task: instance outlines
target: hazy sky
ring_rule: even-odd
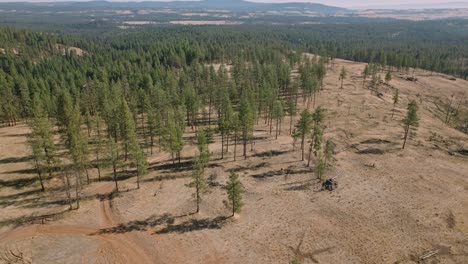
[[[330,5],[345,7],[377,7],[381,6],[383,7],[387,6],[398,7],[398,5],[406,6],[419,5],[444,4],[442,3],[462,3],[463,6],[468,5],[468,0],[390,0],[392,1],[386,0],[248,0],[246,1],[257,2],[282,3],[287,2],[307,2],[320,3]],[[72,1],[90,1],[88,0],[0,0],[0,2],[49,2]],[[126,1],[180,1],[178,0],[114,0],[119,2]],[[113,0],[107,0],[112,2]]]

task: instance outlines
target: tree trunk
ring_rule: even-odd
[[[90,184],[90,180],[89,173],[87,168],[85,168],[85,171],[87,179],[87,184],[89,185]]]
[[[199,211],[199,205],[200,201],[199,192],[199,187],[197,183],[196,190],[196,212],[198,215]]]
[[[232,205],[232,217],[234,217],[235,213],[235,202],[233,198]]]
[[[137,189],[140,189],[140,173],[138,172],[137,173]],[[140,169],[138,168],[137,168],[137,171]]]
[[[247,136],[244,132],[243,141],[243,153],[244,159],[247,159]]]
[[[313,146],[312,142],[311,142],[308,155],[308,160],[307,167],[311,167],[310,166],[311,157]]]
[[[279,123],[279,119],[277,119],[276,124],[276,132],[275,139],[279,138],[278,137]]]
[[[228,153],[229,149],[229,133],[227,133],[226,138],[226,153]]]
[[[237,143],[237,133],[235,133],[235,137],[234,148],[234,161],[236,161],[236,157]]]
[[[80,177],[79,177],[78,173],[76,173],[75,178],[75,187],[76,203],[76,207],[77,211],[80,207],[80,203],[79,188],[79,178],[82,178]]]
[[[402,149],[405,149],[405,144],[406,146],[407,139],[409,132],[409,125],[406,125],[405,130],[404,140],[403,144]]]
[[[291,113],[290,118],[290,135],[292,135],[292,126],[293,120],[293,116]]]
[[[212,102],[212,98],[210,95],[209,104],[208,119],[208,125],[210,129],[211,126],[211,118]]]
[[[302,157],[302,161],[304,161],[304,150],[305,138],[305,134],[304,132],[301,139],[301,143]]]
[[[150,139],[150,154],[153,155],[154,140],[154,136],[155,135],[151,134]]]
[[[63,182],[64,180],[64,185],[66,190],[66,194],[69,206],[69,210],[70,210],[74,209],[72,207],[71,195],[70,190],[70,182],[68,174],[68,172],[65,172]]]
[[[39,164],[37,159],[35,157],[36,168],[38,175],[38,176],[40,183],[41,187],[41,191],[44,192],[45,190],[43,182],[42,175]]]
[[[113,177],[115,184],[115,191],[117,192],[119,191],[117,177],[117,171],[116,164],[117,163],[113,162]]]
[[[224,130],[222,130],[221,135],[222,142],[221,155],[221,159],[225,158],[224,157]]]

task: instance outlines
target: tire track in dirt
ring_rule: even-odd
[[[107,228],[112,227],[118,224],[118,218],[113,212],[111,207],[110,198],[112,187],[112,182],[92,190],[102,197],[108,197],[105,199],[100,199],[99,204],[98,220],[101,224],[99,229],[87,226],[61,225],[33,225],[16,228],[8,231],[0,235],[0,244],[7,243],[12,241],[24,239],[40,235],[56,234],[73,235],[82,235],[95,237],[100,241],[101,246],[98,250],[99,257],[97,259],[104,260],[104,263],[156,263],[147,252],[144,245],[140,241],[134,234],[101,234],[101,228]]]

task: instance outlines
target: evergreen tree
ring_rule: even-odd
[[[200,212],[199,211],[199,206],[202,200],[202,196],[207,190],[207,186],[205,176],[205,169],[208,163],[209,159],[208,140],[205,131],[201,130],[197,132],[197,146],[199,151],[199,155],[194,160],[194,164],[192,174],[192,181],[189,185],[189,187],[195,188],[195,194],[194,194],[196,201],[196,213]]]
[[[235,214],[235,213],[239,213],[243,205],[242,198],[242,194],[244,193],[244,189],[239,179],[239,177],[237,173],[231,171],[230,173],[229,180],[226,187],[227,192],[228,196],[228,199],[232,207],[232,216],[236,215]]]
[[[315,173],[317,177],[320,181],[323,181],[323,178],[326,172],[326,164],[324,160],[320,157],[319,158],[317,164],[315,168]]]
[[[392,114],[391,118],[393,119],[395,111],[395,108],[399,101],[399,91],[400,90],[396,89],[393,97],[393,105]]]
[[[276,128],[275,139],[277,139],[280,128],[280,123],[284,116],[284,113],[282,103],[279,99],[274,102],[272,114],[272,119],[276,120]]]
[[[115,191],[118,192],[119,190],[117,169],[120,165],[119,146],[111,136],[107,142],[107,153],[108,161],[112,167],[112,170],[113,180],[115,184]]]
[[[392,75],[390,71],[388,71],[385,76],[385,82],[388,84],[392,79]]]
[[[53,130],[48,120],[48,119],[42,111],[42,110],[36,107],[35,116],[32,123],[32,131],[28,141],[33,153],[34,164],[37,172],[41,187],[41,191],[45,191],[44,182],[44,178],[43,174],[48,173],[50,179],[52,177],[52,173],[57,163],[56,154],[57,151],[54,143],[53,134]]]
[[[294,133],[294,136],[302,138],[301,139],[302,162],[303,161],[304,161],[305,138],[310,132],[312,125],[312,117],[310,113],[307,109],[305,109],[301,112],[301,116],[300,119],[296,125],[295,128],[296,133]]]
[[[178,158],[180,164],[180,152],[183,147],[183,131],[180,124],[177,120],[174,111],[171,111],[166,122],[166,124],[163,130],[162,143],[163,148],[171,153],[173,164],[175,163],[175,159]]]
[[[251,106],[246,96],[246,94],[243,94],[240,105],[239,116],[239,122],[241,133],[243,144],[243,153],[244,159],[247,159],[247,143],[253,131],[255,120],[254,114]]]
[[[325,164],[325,166],[328,166],[331,162],[332,161],[335,149],[335,143],[331,140],[327,140],[325,146],[324,152],[325,156],[324,158]]]
[[[369,69],[369,65],[366,65],[364,69],[362,74],[363,78],[363,88],[364,88],[366,80],[368,77],[370,73]]]
[[[408,105],[408,109],[407,116],[403,119],[404,133],[404,140],[403,144],[402,149],[404,149],[411,129],[415,129],[419,126],[418,107],[416,101],[412,100]]]
[[[289,114],[290,118],[290,135],[292,135],[292,131],[293,117],[297,115],[297,109],[296,105],[293,100],[288,100],[287,103],[287,113]]]

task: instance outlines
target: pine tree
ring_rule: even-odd
[[[369,66],[370,65],[366,65],[364,69],[362,74],[363,78],[363,88],[364,88],[366,80],[370,73]]]
[[[101,127],[102,125],[100,117],[97,115],[93,117],[92,125],[93,124],[95,130],[94,141],[95,147],[94,145],[95,160],[95,164],[98,174],[98,181],[101,181],[101,170],[103,163],[102,156],[103,158],[102,152],[103,152],[105,148],[103,140],[102,135]]]
[[[108,159],[107,159],[111,166],[112,166],[113,180],[115,184],[115,191],[117,192],[119,191],[117,169],[120,165],[119,146],[116,142],[111,136],[107,142],[107,155]]]
[[[177,122],[177,118],[174,112],[176,111],[171,111],[166,122],[165,126],[163,130],[162,138],[162,142],[163,148],[171,153],[172,160],[174,165],[176,157],[178,157],[180,162],[180,152],[183,147],[183,131],[181,127],[180,122]]]
[[[242,194],[244,193],[244,189],[239,179],[239,177],[237,173],[231,171],[230,173],[229,180],[226,187],[227,192],[229,201],[232,207],[232,216],[236,215],[234,214],[240,212],[243,205],[242,198]]]
[[[279,99],[274,102],[272,114],[272,119],[276,120],[276,127],[275,140],[276,138],[277,140],[279,131],[280,123],[284,116],[284,113],[282,103]]]
[[[400,90],[396,89],[393,97],[393,105],[392,114],[391,118],[393,119],[395,111],[395,108],[399,101],[399,91]]]
[[[243,153],[244,159],[247,159],[247,143],[251,134],[253,131],[255,120],[254,114],[251,106],[245,94],[244,94],[241,99],[239,114],[239,122],[243,144]]]
[[[304,161],[305,138],[310,132],[312,125],[312,117],[310,113],[307,109],[305,109],[301,112],[301,116],[300,119],[296,125],[295,128],[296,133],[294,133],[294,136],[302,138],[301,139],[302,162],[303,161]]]
[[[315,156],[317,156],[319,151],[321,150],[321,146],[323,138],[323,122],[325,118],[324,110],[320,107],[318,107],[311,116],[311,118],[313,125],[310,145],[309,150],[308,161],[308,165],[306,166],[310,166],[311,156],[313,150]]]
[[[292,135],[292,131],[293,117],[297,115],[297,108],[294,101],[291,98],[287,103],[287,113],[289,114],[290,118],[290,135]]]
[[[419,126],[418,107],[416,101],[412,100],[408,105],[408,109],[407,116],[403,119],[404,133],[404,140],[403,144],[402,149],[404,149],[411,129],[415,129]]]
[[[196,189],[194,194],[196,201],[196,213],[199,213],[199,207],[202,200],[202,196],[207,190],[205,175],[205,169],[208,163],[209,159],[208,140],[204,131],[200,130],[197,134],[197,146],[199,151],[199,155],[194,160],[194,165],[192,175],[192,182],[188,186]]]
[[[140,177],[147,173],[148,165],[144,151],[141,148],[138,143],[139,142],[134,142],[131,147],[130,149],[133,162],[136,167],[137,179],[137,189],[140,189]]]
[[[392,75],[390,71],[388,71],[385,76],[385,82],[388,84],[392,79]]]
[[[325,156],[324,159],[326,168],[329,164],[330,164],[333,158],[334,153],[336,144],[331,140],[330,139],[326,141],[324,152]]]
[[[35,116],[32,123],[32,131],[28,141],[33,153],[34,164],[37,172],[41,187],[41,191],[45,191],[43,174],[48,173],[50,179],[52,177],[52,173],[57,163],[56,154],[56,147],[54,143],[53,134],[53,130],[44,112],[40,108],[36,107]]]
[[[322,181],[324,176],[326,172],[326,164],[324,160],[320,157],[319,158],[317,164],[315,168],[315,173],[317,177],[320,181]]]

